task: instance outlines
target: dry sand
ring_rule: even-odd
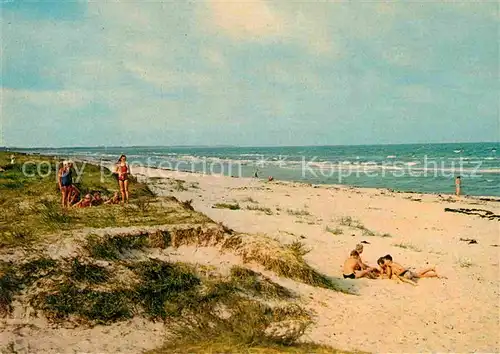
[[[343,186],[312,186],[298,183],[268,182],[252,179],[223,177],[140,168],[134,170],[140,179],[147,179],[158,194],[175,196],[182,200],[193,200],[194,209],[238,231],[248,233],[264,233],[285,243],[301,240],[310,250],[305,259],[320,272],[335,278],[341,278],[343,260],[358,242],[367,241],[363,255],[364,262],[375,265],[377,257],[390,253],[401,264],[418,268],[436,264],[438,272],[449,279],[422,279],[416,287],[387,280],[340,280],[345,286],[357,291],[358,295],[348,295],[310,286],[277,276],[254,264],[247,265],[300,294],[303,306],[315,313],[315,323],[302,339],[348,350],[353,349],[375,352],[499,352],[499,248],[491,246],[500,244],[500,222],[474,216],[444,212],[445,207],[481,208],[500,214],[500,203],[468,198],[441,197],[432,195],[396,193],[385,190],[352,188]],[[152,323],[139,318],[111,325],[86,328],[53,327],[42,318],[35,318],[18,305],[13,317],[0,320],[0,351],[59,353],[87,352],[92,353],[137,353],[160,346],[165,338],[165,331],[161,323]],[[241,262],[241,258],[232,254],[222,254],[214,247],[183,246],[176,249],[153,250],[149,257],[209,265],[223,271]],[[74,244],[63,240],[47,249],[51,257],[60,258],[76,252]],[[340,225],[340,218],[349,216],[377,235],[371,236],[359,228]],[[239,202],[241,210],[214,209],[213,204]],[[260,211],[247,210],[248,206],[270,208],[272,216]],[[343,234],[335,235],[325,230],[341,228]],[[478,244],[463,242],[460,238],[475,238]],[[394,244],[406,244],[413,248],[400,248]],[[180,190],[179,185],[184,185],[188,190]],[[387,233],[393,237],[380,237]]]
[[[341,280],[357,289],[359,296],[347,295],[304,285],[285,279],[279,279],[282,284],[294,289],[302,295],[308,308],[316,312],[316,324],[304,339],[344,349],[355,349],[376,352],[499,352],[500,315],[499,306],[499,260],[500,224],[498,220],[490,220],[476,216],[444,212],[445,207],[486,209],[500,215],[500,203],[472,198],[402,193],[379,189],[360,189],[343,186],[314,186],[296,183],[273,182],[269,183],[254,179],[204,175],[142,168],[133,171],[153,183],[155,191],[161,194],[173,194],[181,200],[192,199],[194,208],[238,231],[252,233],[264,233],[286,243],[299,240],[312,249],[305,259],[320,271],[332,277],[341,277],[343,261],[356,244],[367,240],[362,260],[374,266],[378,257],[390,253],[396,262],[419,269],[433,265],[448,279],[421,279],[417,287],[388,280]],[[359,228],[341,226],[339,220],[349,215],[377,235],[371,236]],[[188,191],[177,191],[172,180],[160,180],[152,177],[161,177],[184,180]],[[223,202],[240,204],[241,210],[214,209],[212,205]],[[247,210],[247,206],[271,208],[272,216],[260,211]],[[311,215],[298,216],[290,214],[289,210],[306,211]],[[343,234],[334,236],[327,228],[342,228]],[[461,239],[476,239],[478,244],[469,244]],[[401,249],[396,244],[410,245]],[[214,263],[211,256],[206,263]],[[392,237],[380,237],[388,233]]]

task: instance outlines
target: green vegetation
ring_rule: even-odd
[[[35,307],[45,312],[47,318],[53,321],[59,321],[67,319],[71,315],[76,315],[81,321],[85,321],[91,324],[104,324],[126,319],[132,317],[131,306],[128,299],[128,292],[120,290],[104,291],[94,290],[87,288],[82,289],[69,282],[64,282],[50,292],[45,292],[38,295],[37,299],[32,302]]]
[[[339,235],[343,234],[343,229],[342,229],[338,227],[337,227],[333,229],[328,226],[326,226],[325,231],[333,234],[334,235]]]
[[[342,351],[326,346],[309,343],[296,343],[288,345],[265,343],[242,344],[239,340],[235,343],[222,336],[205,341],[201,341],[185,339],[184,341],[180,341],[146,353],[149,354],[171,354],[191,353],[195,354],[216,353],[234,353],[257,354],[275,354],[282,353],[305,354],[348,354],[351,352]]]
[[[340,225],[349,227],[357,229],[362,231],[362,235],[365,236],[374,236],[389,237],[391,236],[387,234],[381,235],[379,235],[375,232],[367,228],[359,221],[349,216],[345,216],[347,217],[342,217],[340,220]]]
[[[304,209],[300,210],[287,209],[287,213],[290,215],[297,216],[309,216],[311,215],[310,212]]]
[[[285,299],[294,297],[291,291],[284,287],[274,282],[261,274],[244,267],[234,266],[231,270],[231,283],[235,289],[240,289],[243,293],[247,293],[253,296],[260,296],[266,298]]]
[[[186,182],[184,180],[174,179],[170,179],[169,177],[169,180],[171,184],[174,191],[178,191],[179,192],[183,191],[187,191],[188,189],[185,185]]]
[[[304,244],[302,242],[298,241],[294,241],[294,242],[288,245],[287,244],[287,248],[295,254],[297,258],[303,257],[304,255],[308,254],[311,250],[306,248]]]
[[[110,278],[110,272],[106,268],[93,264],[86,264],[81,262],[78,258],[74,258],[71,267],[71,272],[69,277],[75,281],[80,282],[86,282],[95,284],[102,283],[106,281]]]
[[[258,211],[264,212],[267,215],[272,215],[273,213],[271,209],[266,207],[256,206],[252,205],[248,205],[247,208],[247,210]]]
[[[240,205],[237,203],[233,204],[227,203],[216,203],[214,206],[214,208],[219,209],[225,209],[236,210],[240,210]]]
[[[17,155],[17,164],[0,173],[0,206],[3,210],[0,214],[0,247],[26,245],[41,239],[46,235],[62,230],[74,230],[86,227],[98,228],[122,226],[178,224],[191,222],[195,223],[212,222],[207,216],[194,212],[187,203],[184,209],[178,207],[178,201],[155,197],[146,185],[138,182],[131,176],[130,181],[131,204],[125,206],[117,205],[103,205],[96,207],[81,209],[62,209],[60,205],[60,194],[56,184],[57,162],[50,157]],[[118,189],[116,178],[108,169],[84,163],[75,163],[75,170],[82,173],[79,179],[75,178],[76,185],[83,194],[90,191],[100,191],[103,195],[112,196]],[[0,152],[0,165],[7,162],[6,153]],[[43,174],[38,174],[37,169]]]
[[[351,218],[353,217],[347,216],[340,218],[340,225],[345,226],[351,227],[352,225],[358,223]]]
[[[245,263],[255,262],[262,265],[266,270],[270,270],[280,276],[285,277],[314,286],[325,288],[350,294],[353,294],[350,291],[345,289],[333,279],[318,272],[309,265],[303,258],[304,252],[308,253],[299,243],[295,243],[288,247],[284,247],[279,242],[264,235],[237,234],[226,238],[222,246],[223,249],[231,250],[235,253],[241,256]]]
[[[12,310],[11,304],[15,295],[19,292],[22,287],[22,280],[17,277],[13,270],[11,266],[6,264],[0,264],[0,316],[4,316]]]
[[[135,249],[141,249],[147,245],[148,235],[147,233],[142,233],[135,235],[118,235],[112,236],[106,235],[102,238],[93,234],[87,236],[87,241],[84,247],[88,251],[90,256],[96,259],[111,260],[119,259],[124,250]]]

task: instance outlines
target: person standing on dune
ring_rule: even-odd
[[[61,203],[63,208],[69,207],[69,201],[71,190],[73,184],[72,175],[72,161],[64,161],[61,167],[58,172],[58,185],[62,195]]]
[[[128,203],[129,199],[129,192],[128,187],[129,183],[128,178],[130,173],[130,169],[125,155],[121,155],[117,163],[116,170],[117,175],[118,173],[118,180],[121,193],[122,197],[122,203]]]

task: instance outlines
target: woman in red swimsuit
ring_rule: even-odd
[[[130,173],[130,170],[128,165],[126,161],[126,157],[125,155],[121,155],[118,161],[117,165],[116,172],[118,176],[119,185],[122,197],[122,202],[128,203],[129,198],[128,183],[128,177]]]

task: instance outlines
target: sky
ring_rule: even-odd
[[[364,2],[271,0],[141,1],[35,1],[1,0],[1,93],[0,146],[31,147],[161,145],[235,145],[247,146],[383,144],[499,141],[499,6],[497,2],[377,1]]]

